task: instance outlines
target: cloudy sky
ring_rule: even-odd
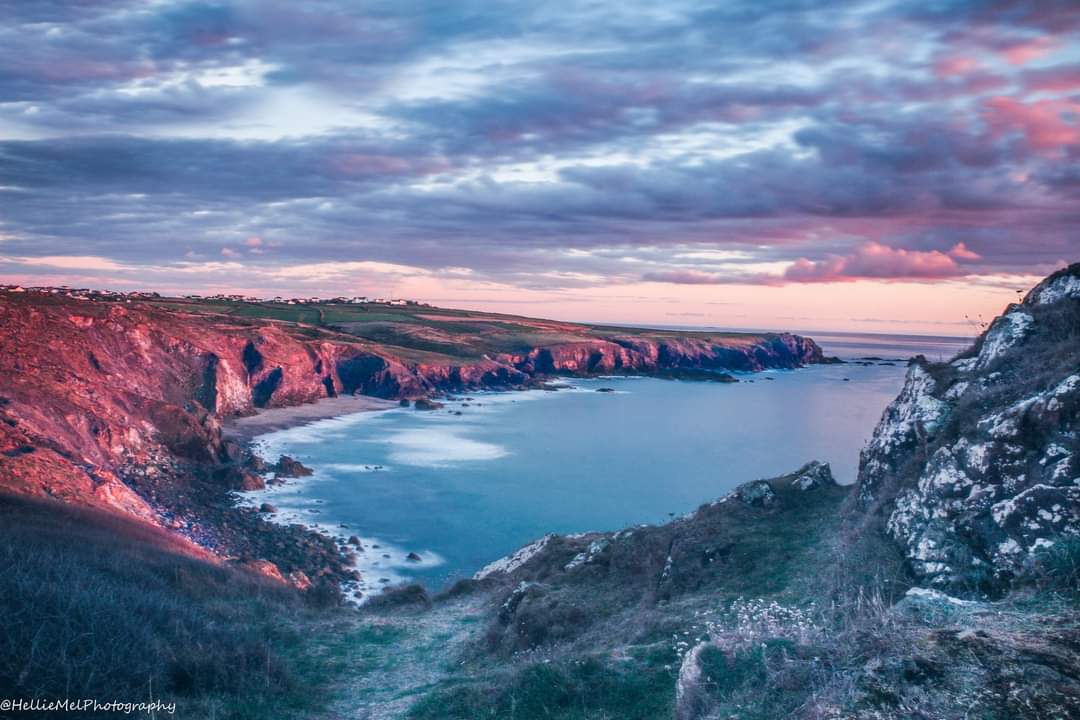
[[[392,295],[451,305],[581,320],[964,334],[979,316],[991,316],[1034,280],[1080,254],[1080,4],[1073,0],[1004,1],[640,0],[476,1],[472,0],[159,2],[0,0],[0,279],[16,282],[168,291]]]

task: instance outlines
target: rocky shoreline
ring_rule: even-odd
[[[366,407],[392,407],[396,400],[435,408],[442,393],[543,388],[560,376],[635,375],[731,382],[730,372],[793,367],[828,361],[812,339],[786,333],[759,335],[614,331],[559,323],[552,343],[518,353],[491,353],[468,360],[375,343],[336,328],[192,311],[190,305],[76,299],[59,296],[0,294],[0,489],[118,512],[175,532],[227,561],[300,586],[334,585],[354,578],[349,555],[330,538],[298,525],[281,526],[234,502],[233,493],[265,486],[264,463],[249,451],[245,439],[268,429]],[[542,322],[519,320],[547,332]]]

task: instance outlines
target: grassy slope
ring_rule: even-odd
[[[374,303],[350,304],[291,305],[271,302],[256,303],[204,300],[164,299],[153,304],[175,310],[221,314],[242,318],[269,319],[324,328],[388,346],[458,360],[477,360],[483,356],[501,353],[522,353],[538,346],[550,346],[593,339],[632,336],[651,339],[690,337],[708,338],[721,342],[747,342],[762,336],[753,334],[716,332],[670,331],[571,323],[484,312],[419,306],[400,306]],[[409,359],[430,360],[430,356],[405,354]]]
[[[395,708],[408,708],[408,717],[434,720],[492,718],[583,720],[588,719],[648,720],[672,716],[680,658],[676,638],[696,637],[703,632],[703,619],[727,608],[736,598],[761,597],[802,606],[819,594],[815,588],[832,546],[827,542],[837,528],[845,487],[801,494],[778,485],[782,505],[775,512],[736,508],[706,528],[710,543],[727,547],[726,558],[691,578],[682,578],[689,586],[658,602],[650,598],[652,580],[600,570],[594,576],[565,581],[553,575],[542,581],[550,588],[546,611],[536,611],[531,622],[549,629],[562,626],[564,635],[509,652],[495,634],[502,632],[492,616],[502,599],[500,593],[455,597],[437,604],[434,609],[418,615],[412,610],[382,616],[381,621],[398,626],[413,649],[437,646],[431,628],[454,633],[455,640],[439,650],[400,655]],[[355,678],[346,696],[357,704],[373,692],[369,679]],[[567,560],[556,552],[551,564],[560,567]],[[376,714],[372,717],[399,717],[403,714]],[[568,618],[575,618],[579,625],[567,627]],[[416,668],[426,668],[421,683]],[[664,534],[670,526],[653,529]],[[667,535],[658,540],[666,546]]]
[[[109,514],[0,494],[0,611],[4,631],[0,636],[0,698],[96,698],[100,700],[143,701],[152,697],[177,704],[176,718],[256,718],[306,715],[326,700],[320,691],[343,667],[346,654],[325,643],[315,650],[307,640],[314,633],[335,638],[339,627],[355,635],[357,628],[336,610],[314,608],[295,591],[236,569],[208,564],[181,553],[176,541],[163,531]]]

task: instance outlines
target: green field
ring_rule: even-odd
[[[728,344],[753,341],[763,336],[745,333],[677,331],[571,323],[484,312],[439,308],[420,305],[393,305],[382,303],[345,304],[328,303],[312,304],[290,304],[278,302],[251,302],[202,299],[197,300],[164,298],[153,302],[156,306],[175,311],[220,314],[234,317],[280,321],[345,334],[383,345],[449,357],[458,360],[474,360],[502,353],[524,353],[536,347],[550,347],[568,343],[629,337],[656,340],[693,337]]]

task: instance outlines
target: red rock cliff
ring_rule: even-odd
[[[108,507],[155,521],[161,514],[154,500],[132,490],[129,474],[152,475],[163,465],[180,463],[227,468],[236,458],[236,449],[222,439],[220,418],[265,407],[300,404],[341,393],[360,393],[389,398],[421,396],[432,392],[517,386],[541,374],[572,374],[683,368],[754,370],[770,367],[793,367],[823,359],[819,348],[809,339],[787,334],[725,338],[723,342],[693,337],[658,340],[627,336],[569,342],[465,362],[434,354],[431,361],[406,361],[394,348],[333,331],[289,323],[178,311],[143,302],[123,303],[0,293],[0,488]]]

